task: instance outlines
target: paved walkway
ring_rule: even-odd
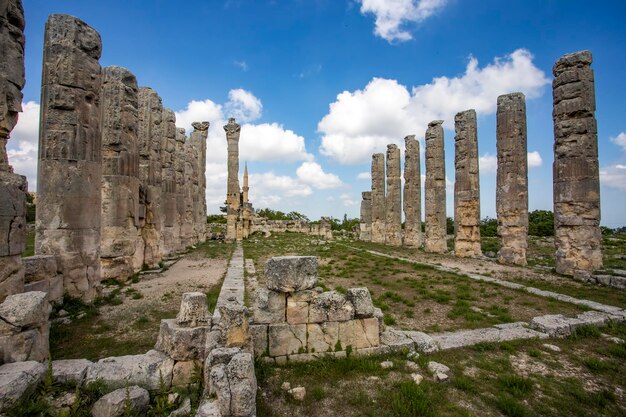
[[[236,246],[229,264],[216,305],[213,315],[213,323],[219,322],[220,318],[219,307],[232,304],[244,305],[244,295],[245,291],[244,274],[244,262],[243,249],[241,243],[237,242]]]

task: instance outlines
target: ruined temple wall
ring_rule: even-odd
[[[437,120],[429,123],[425,136],[426,147],[425,154],[426,180],[425,178],[425,233],[424,248],[426,252],[437,253],[445,253],[447,249],[446,194],[446,185],[444,139],[444,132],[442,126],[443,120]]]
[[[419,143],[414,134],[405,138],[404,194],[403,200],[405,219],[404,237],[403,242],[405,246],[416,247],[421,247],[423,238],[421,227],[421,179],[420,156],[420,148]]]
[[[371,241],[375,243],[385,243],[385,219],[386,215],[385,210],[385,157],[383,153],[372,154],[371,176],[372,186],[371,185],[372,215],[372,220]]]
[[[372,217],[372,192],[362,192],[362,199],[360,209],[359,239],[363,241],[371,241]]]
[[[571,275],[578,271],[590,272],[602,267],[600,219],[600,198],[597,129],[597,123],[595,117],[595,95],[594,74],[591,68],[592,56],[588,50],[566,55],[556,62],[553,68],[554,79],[553,84],[554,155],[553,174],[555,238],[556,254],[556,269],[558,273]]]
[[[10,133],[17,122],[19,112],[21,112],[22,95],[21,91],[25,84],[24,71],[24,14],[21,0],[8,0],[0,3],[0,49],[2,56],[0,63],[0,224],[0,293],[0,302],[9,295],[22,292],[24,288],[24,267],[22,263],[21,254],[24,248],[26,225],[25,221],[27,184],[25,177],[13,173],[6,154],[6,146]]]
[[[524,93],[513,93],[497,97],[497,127],[496,131],[497,147],[497,154],[496,207],[498,226],[498,234],[501,240],[501,247],[498,253],[498,261],[502,263],[520,265],[526,265],[526,255],[528,228],[528,179],[527,154],[526,110]]]
[[[480,240],[480,205],[478,151],[476,114],[473,109],[455,114],[455,129],[456,133],[455,142],[455,194],[454,209],[455,215],[454,219],[455,225],[455,255],[461,257],[477,257],[482,255]]]
[[[102,151],[102,183],[101,194],[102,198],[101,251],[101,274],[103,279],[112,278],[124,280],[132,276],[137,269],[134,261],[139,222],[139,167],[138,130],[138,90],[136,78],[132,73],[122,67],[108,67],[103,69],[103,81],[100,93],[101,107]]]
[[[74,296],[91,301],[97,294],[100,284],[101,189],[102,175],[100,110],[99,95],[102,77],[99,62],[102,47],[100,35],[85,23],[75,17],[64,15],[51,15],[48,19],[45,30],[40,123],[36,234],[36,254],[55,255],[63,275],[65,291]]]
[[[385,197],[385,243],[390,245],[399,246],[402,244],[402,230],[401,226],[402,218],[402,195],[401,182],[400,149],[394,144],[389,144],[387,148],[386,173],[387,177],[387,189]]]

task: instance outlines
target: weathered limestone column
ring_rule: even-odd
[[[175,113],[170,109],[163,109],[163,134],[161,147],[162,175],[162,180],[161,187],[163,208],[162,217],[162,247],[164,256],[170,256],[177,252],[177,243],[180,239],[180,233],[176,197],[176,171],[175,167],[176,131],[176,120]]]
[[[497,156],[498,162],[497,171],[496,206],[498,225],[498,234],[501,239],[501,248],[498,253],[498,261],[507,264],[526,265],[526,256],[528,225],[528,183],[526,114],[525,97],[523,93],[512,93],[505,95],[499,96],[497,102]]]
[[[425,182],[425,233],[424,248],[426,252],[437,253],[446,253],[447,247],[446,191],[445,161],[444,142],[444,132],[442,126],[443,120],[436,120],[429,123],[425,136],[425,141],[426,145],[425,154],[426,177]]]
[[[558,273],[570,275],[577,271],[591,272],[602,267],[600,219],[600,200],[597,134],[597,125],[595,117],[595,91],[593,71],[590,67],[593,58],[590,51],[582,51],[576,53],[565,55],[556,62],[553,68],[555,78],[553,82],[554,156],[553,171],[556,261],[556,269]]]
[[[102,131],[102,209],[101,240],[101,274],[103,279],[114,278],[124,280],[132,276],[136,270],[133,261],[137,244],[139,220],[139,184],[138,115],[138,88],[136,78],[128,69],[113,66],[104,68],[102,86],[100,94],[102,113],[101,125]]]
[[[385,201],[385,208],[386,212],[385,221],[385,243],[391,245],[398,246],[402,245],[402,231],[401,224],[402,220],[401,216],[402,206],[402,198],[400,150],[394,143],[387,146],[386,172],[387,176],[387,189]]]
[[[2,57],[0,61],[0,303],[9,295],[22,292],[24,288],[24,270],[21,255],[24,249],[26,224],[25,220],[27,183],[25,177],[13,173],[6,154],[6,146],[10,133],[16,124],[21,107],[22,95],[21,91],[25,83],[24,74],[24,15],[21,0],[0,1],[0,49]]]
[[[461,257],[477,257],[482,255],[480,237],[480,204],[479,181],[479,169],[476,114],[473,109],[455,114],[455,130],[456,134],[455,141],[455,199],[454,203],[455,219],[455,255]]]
[[[362,199],[360,209],[360,228],[359,239],[363,241],[371,241],[372,217],[372,192],[362,192]]]
[[[372,155],[372,164],[371,168],[372,186],[371,196],[372,212],[372,218],[371,241],[375,243],[385,243],[385,218],[386,214],[385,209],[385,157],[383,153],[378,153]]]
[[[187,143],[186,145],[187,138],[185,128],[177,128],[175,161],[176,177],[176,199],[179,225],[180,235],[180,240],[178,250],[180,252],[192,244],[192,226],[186,220],[188,194],[187,190],[188,186],[185,173],[187,162],[186,153]]]
[[[197,160],[194,148],[189,143],[188,139],[184,147],[185,166],[184,171],[184,181],[185,185],[184,190],[185,194],[184,199],[185,209],[183,221],[183,226],[181,231],[187,240],[187,246],[195,245],[194,204],[194,196],[197,188],[197,184],[194,184],[193,178],[197,172]]]
[[[100,36],[94,29],[75,17],[64,15],[50,15],[45,29],[39,143],[39,155],[36,227],[36,253],[40,255],[55,255],[59,267],[64,277],[64,289],[69,294],[90,301],[97,295],[100,285],[101,190],[102,176],[100,107],[101,68],[99,62],[102,46]]]
[[[235,118],[230,118],[228,122],[224,127],[228,146],[228,172],[227,195],[226,203],[227,207],[227,225],[226,240],[235,240],[237,237],[237,224],[238,212],[240,204],[240,191],[238,179],[239,164],[238,145],[240,134],[240,125],[236,123]]]
[[[150,88],[142,86],[139,90],[139,128],[140,160],[139,164],[140,178],[144,194],[145,206],[145,223],[141,231],[142,238],[144,242],[144,264],[150,267],[156,267],[162,258],[162,217],[163,213],[162,200],[162,165],[161,158],[163,133],[164,129],[162,101],[158,94]]]
[[[405,137],[405,159],[404,176],[405,180],[403,201],[405,218],[404,241],[404,246],[419,247],[422,245],[421,215],[421,180],[420,157],[420,148],[419,141],[413,135]]]
[[[196,157],[196,177],[193,184],[196,186],[193,211],[194,215],[194,232],[196,243],[206,241],[206,221],[207,217],[206,204],[206,180],[205,176],[206,164],[206,141],[208,136],[209,122],[196,122],[192,123],[193,131],[190,136],[189,143],[195,151]]]

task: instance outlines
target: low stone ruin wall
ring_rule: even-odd
[[[252,222],[251,233],[257,232],[261,232],[265,234],[291,232],[302,233],[314,236],[319,236],[328,239],[333,239],[333,234],[329,221],[323,219],[320,223],[312,224],[303,220],[268,220],[264,218],[255,217]]]
[[[316,288],[317,280],[317,258],[302,256],[273,257],[266,263],[265,274],[267,281],[267,288],[258,288],[255,293],[253,311],[253,323],[250,328],[254,347],[255,356],[269,358],[277,363],[283,363],[288,360],[295,361],[311,360],[327,355],[343,357],[352,352],[368,354],[380,352],[380,337],[383,327],[381,311],[373,306],[368,288],[352,288],[344,295],[336,291],[323,292],[321,288]]]
[[[25,292],[34,291],[39,291],[47,293],[49,302],[55,304],[63,302],[64,289],[63,284],[63,277],[58,268],[55,256],[51,255],[36,255],[34,256],[26,257],[22,259],[25,269],[25,283],[24,288]]]

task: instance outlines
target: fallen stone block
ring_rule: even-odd
[[[5,364],[0,367],[0,411],[6,411],[13,404],[25,395],[34,390],[45,374],[47,368],[42,363],[32,361],[20,362]]]
[[[155,347],[155,350],[165,353],[173,359],[177,361],[199,360],[204,358],[204,351],[206,340],[206,333],[208,328],[204,326],[198,327],[182,327],[173,319],[166,319],[161,321],[160,330]]]
[[[355,316],[357,318],[366,318],[373,317],[374,313],[374,307],[369,290],[365,286],[360,288],[351,288],[347,290],[347,300],[354,306]]]
[[[415,351],[415,342],[403,332],[395,329],[387,328],[380,336],[380,343],[383,345],[389,346],[392,352],[401,352],[405,350],[410,351]]]
[[[140,416],[147,411],[150,399],[148,391],[135,385],[118,389],[102,397],[94,403],[91,412],[92,417],[120,417],[124,415],[126,411],[126,407],[129,407],[131,411]]]
[[[205,293],[199,292],[189,292],[183,294],[179,311],[175,322],[180,326],[188,326],[190,327],[205,326],[211,327],[211,318],[209,314],[206,297]]]
[[[543,333],[547,333],[551,337],[565,337],[571,334],[572,330],[571,326],[572,320],[565,317],[559,314],[560,315],[547,315],[535,317],[531,320],[530,325],[531,328]]]
[[[282,256],[270,258],[265,266],[265,274],[267,282],[267,289],[285,293],[290,293],[314,288],[317,282],[317,258],[312,256]]]
[[[0,304],[0,318],[5,322],[16,327],[38,327],[46,323],[52,308],[49,304],[47,294],[39,291],[34,291],[25,293],[9,295],[4,302]]]
[[[437,344],[431,336],[425,333],[416,331],[404,331],[404,334],[412,340],[415,344],[417,350],[424,353],[430,353],[439,350],[439,346]]]
[[[166,355],[155,350],[151,350],[145,354],[121,356],[102,359],[90,366],[87,372],[86,383],[100,379],[106,384],[113,387],[118,386],[125,386],[129,384],[134,384],[144,386],[150,389],[158,389],[160,384],[160,376],[167,387],[171,386],[174,361]]]
[[[88,368],[93,364],[91,361],[84,359],[74,359],[70,360],[57,360],[52,362],[53,381],[60,383],[65,383],[82,384],[86,376]]]

